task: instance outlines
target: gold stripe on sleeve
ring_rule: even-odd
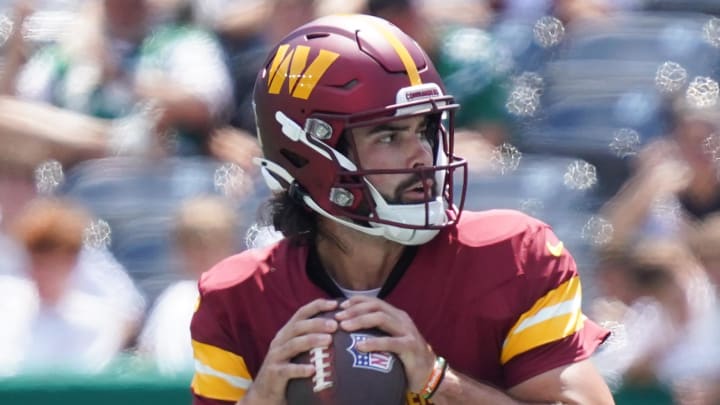
[[[202,373],[195,371],[191,385],[192,391],[196,394],[207,398],[228,401],[237,401],[245,395],[246,389],[241,388],[234,385],[225,378],[213,375]]]
[[[233,353],[211,345],[192,340],[195,362],[195,372],[191,387],[195,393],[208,398],[235,401],[241,398],[252,382],[250,374],[243,358]]]
[[[522,315],[509,332],[503,345],[501,356],[501,363],[505,364],[514,357],[537,347],[569,336],[581,329],[585,318],[582,314],[581,309],[582,298],[580,281],[579,277],[575,276],[549,292],[544,296],[537,300],[533,307]]]

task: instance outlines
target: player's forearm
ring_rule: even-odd
[[[448,367],[443,380],[431,400],[434,405],[462,405],[466,404],[479,405],[483,404],[502,405],[521,405],[544,404],[550,404],[550,402],[525,402],[514,399],[502,391],[493,387],[476,381]]]

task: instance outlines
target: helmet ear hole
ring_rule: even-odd
[[[305,166],[309,161],[309,160],[289,150],[285,149],[281,149],[280,152],[292,165],[299,169]]]

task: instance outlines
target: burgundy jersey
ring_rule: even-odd
[[[479,213],[465,212],[457,226],[443,230],[431,241],[417,248],[406,248],[414,254],[399,259],[408,263],[393,270],[388,282],[393,285],[381,291],[380,298],[407,312],[435,352],[447,359],[452,368],[479,381],[506,389],[551,369],[588,358],[609,333],[586,318],[581,311],[581,285],[574,260],[546,224],[515,211],[495,210]],[[259,369],[270,344],[276,333],[301,306],[317,298],[328,298],[336,295],[313,277],[310,247],[291,244],[284,240],[265,248],[250,250],[226,259],[204,274],[199,283],[201,298],[191,326],[196,365],[192,388],[196,404],[232,404],[243,396]],[[408,394],[408,405],[425,403],[417,395]]]

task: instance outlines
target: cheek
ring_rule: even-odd
[[[373,148],[361,151],[361,156],[365,156],[360,161],[360,166],[365,170],[398,169],[402,167],[402,159],[395,151],[390,148]],[[407,174],[378,174],[374,175],[367,175],[366,177],[371,184],[382,194],[386,196],[392,196],[398,184],[407,178]]]
[[[398,183],[394,179],[398,175],[370,175],[366,177],[371,184],[383,195],[392,195],[394,192],[394,185]]]

